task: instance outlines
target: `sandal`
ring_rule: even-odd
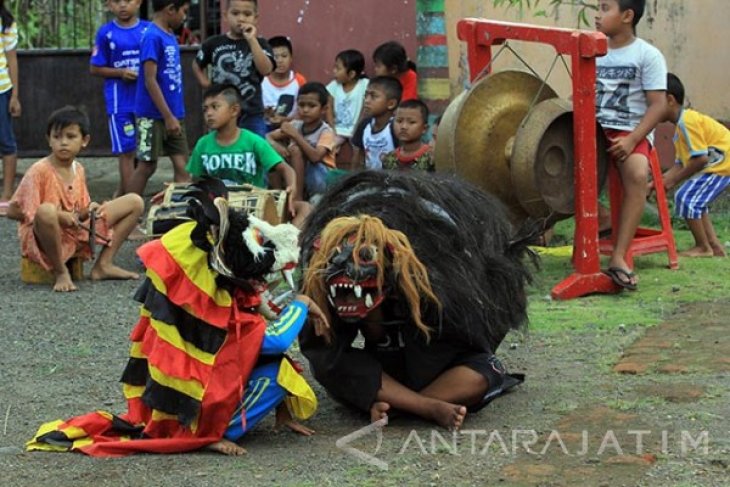
[[[604,273],[610,277],[615,284],[623,288],[634,292],[637,288],[637,284],[631,281],[637,276],[634,272],[630,271],[617,267],[609,267]]]

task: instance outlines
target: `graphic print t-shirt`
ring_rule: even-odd
[[[231,84],[238,88],[243,100],[242,112],[247,116],[254,116],[264,114],[261,85],[263,78],[256,68],[251,50],[246,39],[232,39],[225,35],[217,35],[206,40],[202,45],[196,56],[196,62],[201,69],[211,66],[210,78],[213,83],[220,84]],[[275,65],[274,61],[273,52],[265,38],[259,37],[258,40],[263,50]]]
[[[152,22],[143,35],[140,53],[140,64],[142,71],[137,81],[137,89],[134,112],[136,116],[161,120],[163,117],[152,100],[145,86],[145,81],[143,71],[145,62],[151,61],[157,64],[157,74],[156,78],[169,109],[177,119],[183,119],[185,115],[184,99],[182,81],[182,71],[179,46],[175,35],[164,31]]]
[[[597,120],[603,128],[632,131],[637,127],[647,110],[647,100],[645,91],[666,90],[667,70],[664,58],[659,50],[642,39],[637,38],[630,45],[615,49],[609,49],[607,55],[596,59],[597,69],[596,92],[596,108]]]
[[[282,161],[281,157],[265,139],[256,134],[245,129],[241,129],[238,139],[232,144],[228,146],[221,146],[216,140],[216,130],[198,139],[185,170],[194,177],[209,176],[239,184],[250,184],[262,188],[266,187],[265,176],[271,169]]]
[[[398,143],[394,133],[393,122],[392,117],[388,122],[381,130],[375,132],[375,118],[371,117],[365,119],[360,122],[355,131],[352,138],[352,144],[364,152],[365,169],[383,169],[382,159],[384,155],[393,151],[398,147]]]
[[[135,70],[140,76],[140,50],[142,37],[149,25],[149,21],[139,20],[135,25],[127,27],[120,26],[114,21],[105,24],[98,30],[90,61],[92,66]],[[120,78],[104,78],[104,95],[108,114],[127,113],[134,113],[137,84],[135,81],[126,81]]]

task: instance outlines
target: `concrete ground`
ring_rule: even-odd
[[[629,326],[608,330],[580,322],[571,332],[514,334],[505,341],[498,354],[511,370],[527,373],[527,383],[467,419],[464,430],[458,436],[413,419],[400,417],[382,430],[362,431],[361,438],[346,437],[367,425],[367,419],[336,404],[315,384],[321,407],[307,424],[318,432],[308,439],[285,431],[274,431],[271,417],[243,440],[249,454],[237,459],[210,453],[159,456],[141,455],[118,459],[91,459],[78,454],[24,453],[23,446],[41,423],[101,409],[117,412],[125,410],[118,381],[127,357],[127,337],[139,311],[132,299],[136,282],[79,282],[79,292],[64,295],[52,293],[48,287],[24,285],[20,281],[15,223],[0,218],[0,235],[5,250],[0,254],[0,467],[2,485],[148,485],[152,486],[207,485],[373,485],[706,486],[728,486],[730,395],[728,384],[730,365],[727,323],[730,307],[726,301],[685,306],[657,327]],[[109,160],[84,160],[93,197],[100,199],[110,196],[116,184],[116,163]],[[163,161],[149,188],[150,195],[172,176],[169,164]],[[119,257],[123,266],[140,269],[134,255],[135,243],[126,243]]]

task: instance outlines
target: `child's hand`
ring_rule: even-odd
[[[162,203],[166,190],[165,188],[154,195],[152,197],[150,203],[154,205],[158,205]]]
[[[629,135],[625,137],[616,138],[611,140],[612,144],[608,151],[615,161],[623,162],[630,156],[637,144],[633,140]]]
[[[179,121],[174,117],[169,117],[164,120],[166,130],[168,134],[176,135],[180,135],[182,131],[181,125]]]
[[[248,41],[253,40],[251,39],[256,39],[257,34],[257,30],[255,25],[246,23],[242,26],[243,37]]]
[[[21,105],[19,100],[17,96],[11,96],[9,103],[9,109],[8,107],[9,112],[12,117],[16,118],[21,116]]]
[[[282,123],[280,129],[282,133],[292,138],[296,136],[299,133],[297,129],[292,123],[287,121]]]
[[[63,228],[73,228],[77,226],[79,222],[77,214],[70,212],[63,211],[59,211],[58,214],[59,225]]]
[[[312,299],[305,295],[298,295],[296,299],[302,301],[308,308],[308,319],[312,321],[315,329],[315,334],[318,336],[323,336],[330,327],[327,317],[325,315],[319,307]]]
[[[138,72],[132,69],[123,69],[122,72],[122,77],[121,75],[122,80],[131,82],[132,81],[136,81],[138,77]]]
[[[295,201],[294,203],[292,196],[295,188],[292,184],[284,189],[287,195],[287,204],[289,213],[293,219],[296,217]]]
[[[285,403],[281,403],[276,410],[276,421],[275,428],[278,429],[284,426],[295,432],[304,436],[309,436],[314,435],[315,431],[299,423],[293,419]]]

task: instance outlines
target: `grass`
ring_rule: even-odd
[[[530,328],[537,331],[554,332],[591,329],[612,329],[620,325],[631,326],[650,326],[661,322],[684,303],[725,299],[730,295],[730,258],[680,258],[680,269],[675,271],[667,269],[668,259],[666,252],[635,257],[635,269],[640,279],[638,291],[609,295],[594,295],[566,301],[555,301],[550,298],[550,290],[573,271],[569,256],[542,255],[541,268],[535,272],[535,281],[529,290],[529,306]],[[713,223],[721,242],[730,241],[730,198],[725,197],[713,207]],[[571,245],[574,228],[573,219],[558,223],[551,245]],[[676,243],[679,250],[691,247],[694,240],[683,221],[674,221],[673,226]],[[658,227],[655,215],[650,214],[643,219],[642,226]],[[608,257],[602,257],[604,268]]]

